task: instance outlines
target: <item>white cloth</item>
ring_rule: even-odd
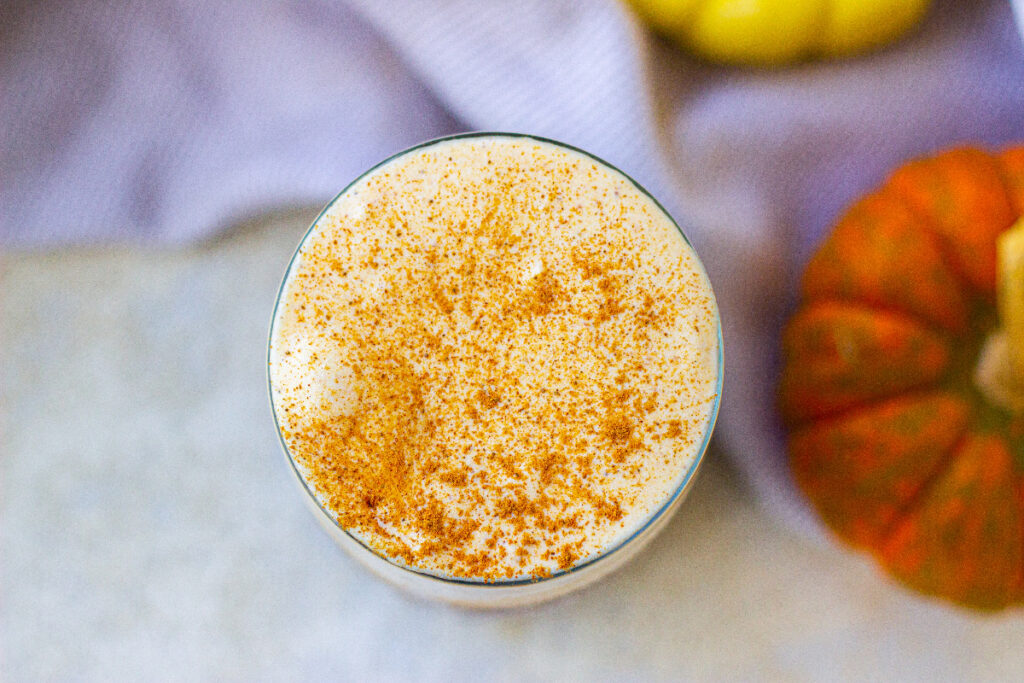
[[[706,263],[719,298],[725,333],[726,384],[718,434],[725,451],[771,509],[800,530],[816,529],[787,475],[781,437],[773,411],[778,333],[799,267],[840,209],[903,159],[961,141],[993,144],[1024,139],[1024,51],[1005,0],[940,1],[920,31],[893,47],[861,58],[767,71],[705,65],[646,37],[623,7],[611,0],[258,1],[232,11],[226,4],[135,0],[126,4],[10,2],[0,8],[0,245],[32,247],[115,240],[171,244],[195,240],[261,211],[288,205],[323,203],[360,171],[395,151],[424,139],[469,128],[536,133],[578,145],[613,162],[649,188],[680,221]]]

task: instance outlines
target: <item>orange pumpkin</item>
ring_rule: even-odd
[[[993,610],[1024,601],[1024,415],[979,379],[979,365],[1000,323],[997,292],[1020,291],[1020,276],[1002,272],[997,242],[1024,213],[1024,146],[994,154],[964,146],[901,166],[875,191],[853,203],[810,259],[801,283],[802,301],[783,332],[779,409],[788,430],[790,463],[794,479],[827,525],[847,543],[869,551],[888,572],[911,588],[969,606]],[[1024,337],[1024,328],[1005,332],[1011,344]]]

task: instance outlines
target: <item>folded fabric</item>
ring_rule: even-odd
[[[368,0],[252,2],[242,14],[215,3],[175,4],[138,0],[117,7],[82,2],[6,4],[0,15],[0,244],[27,247],[116,240],[177,244],[200,238],[247,216],[284,205],[323,203],[360,171],[395,151],[426,138],[469,128],[531,132],[576,144],[613,162],[649,188],[678,218],[704,259],[719,297],[726,343],[726,385],[718,435],[724,450],[769,507],[792,526],[812,533],[817,528],[790,482],[773,405],[779,325],[792,300],[798,269],[841,208],[902,159],[962,141],[996,145],[1024,138],[1024,54],[1009,4],[1001,0],[939,1],[921,30],[897,45],[868,56],[768,72],[702,64],[648,37],[615,0],[415,1],[384,3]]]

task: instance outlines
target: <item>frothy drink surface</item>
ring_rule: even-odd
[[[339,524],[369,548],[395,562],[441,576],[490,581],[549,576],[610,551],[643,526],[675,495],[700,452],[716,403],[718,363],[717,313],[710,287],[695,254],[663,211],[627,178],[584,154],[529,138],[494,136],[443,141],[408,152],[362,177],[324,212],[301,247],[284,285],[272,331],[270,365],[273,404],[286,446],[310,489]]]

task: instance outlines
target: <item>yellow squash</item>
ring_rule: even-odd
[[[811,58],[843,56],[868,50],[893,41],[917,24],[927,11],[932,0],[627,0],[652,27],[707,59],[731,63],[759,65],[779,65]]]

